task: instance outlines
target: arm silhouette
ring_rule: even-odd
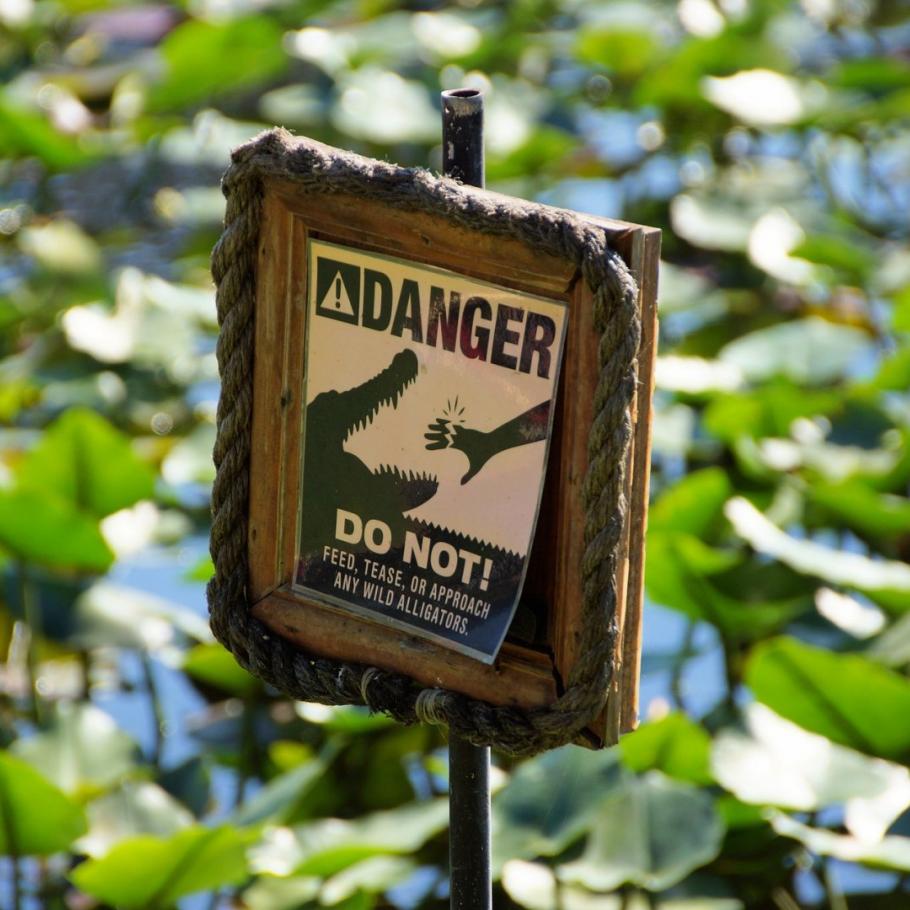
[[[468,457],[469,469],[461,480],[462,485],[468,483],[493,456],[503,451],[523,445],[544,440],[547,434],[551,402],[546,400],[490,431],[481,431],[440,418],[428,426],[429,432],[425,434],[428,449],[433,450],[453,448],[463,452]]]

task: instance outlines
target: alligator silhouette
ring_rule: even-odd
[[[303,483],[304,520],[301,529],[300,551],[302,556],[314,553],[335,539],[336,508],[383,520],[392,531],[393,546],[403,538],[405,527],[404,513],[426,502],[438,491],[438,478],[424,473],[406,472],[395,466],[383,465],[373,472],[355,455],[345,450],[344,445],[351,434],[371,424],[382,405],[396,406],[405,389],[417,379],[418,361],[413,350],[405,349],[394,356],[389,366],[364,383],[346,391],[330,390],[319,394],[306,408]]]
[[[430,500],[438,491],[438,478],[430,474],[405,470],[390,464],[372,470],[344,447],[351,434],[370,425],[383,405],[395,408],[404,392],[417,378],[419,360],[410,348],[397,353],[388,366],[371,379],[347,391],[330,390],[319,394],[306,408],[303,496],[305,516],[301,529],[301,556],[313,555],[335,537],[336,508],[383,521],[391,529],[393,550],[401,545],[406,528],[424,528],[422,523],[408,519],[404,514]],[[460,483],[468,483],[493,456],[507,449],[546,439],[551,402],[545,401],[488,432],[476,430],[438,417],[428,428],[426,449],[454,448],[465,453],[470,466]]]

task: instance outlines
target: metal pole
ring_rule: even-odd
[[[443,171],[446,176],[455,178],[466,184],[479,187],[484,187],[483,114],[483,96],[479,91],[471,89],[455,89],[442,92],[443,142]]]
[[[449,839],[451,910],[492,910],[492,896],[490,846],[490,792],[489,783],[490,749],[485,747],[477,747],[451,733],[449,745],[449,776],[450,828]],[[483,118],[483,95],[478,91],[467,88],[442,92],[443,144],[443,169],[445,174],[477,187],[484,187]]]

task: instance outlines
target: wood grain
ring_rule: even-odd
[[[401,213],[373,200],[337,194],[327,197],[301,196],[292,185],[276,181],[274,192],[290,210],[302,216],[310,230],[341,238],[353,245],[418,262],[449,268],[457,272],[533,293],[542,292],[551,296],[565,293],[575,273],[575,266],[561,258],[536,251],[512,238],[483,234],[454,225],[446,217],[415,212]]]
[[[620,718],[620,732],[630,732],[637,724],[639,706],[638,701],[642,643],[642,624],[647,517],[649,500],[650,462],[653,419],[652,401],[658,337],[658,317],[657,300],[661,234],[655,228],[636,233],[632,259],[637,263],[640,292],[642,335],[639,356],[639,390],[632,469],[633,480],[629,506],[631,545],[628,560],[627,601],[626,618],[622,632],[622,654],[620,688],[622,706]]]
[[[425,686],[447,688],[497,704],[529,708],[547,706],[558,696],[549,661],[544,655],[506,643],[496,664],[489,666],[423,639],[327,605],[315,603],[296,593],[278,590],[254,606],[253,614],[275,632],[292,641],[308,653],[378,667],[410,676]]]
[[[275,197],[267,196],[263,203],[261,241],[258,256],[253,369],[253,397],[250,498],[248,536],[250,576],[250,596],[255,602],[280,584],[278,555],[283,523],[276,505],[282,500],[283,469],[286,462],[285,445],[285,413],[280,404],[285,381],[285,348],[287,337],[288,268],[293,229],[292,216]]]

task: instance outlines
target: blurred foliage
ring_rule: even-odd
[[[487,93],[488,184],[499,191],[664,228],[646,628],[644,725],[615,749],[595,754],[570,747],[521,764],[497,756],[494,799],[496,906],[549,910],[718,910],[907,907],[910,888],[910,394],[910,5],[904,0],[467,0],[447,6],[430,0],[187,0],[133,4],[100,0],[0,0],[0,732],[0,906],[12,908],[438,909],[447,905],[445,744],[438,730],[402,727],[356,709],[289,703],[248,676],[210,639],[202,607],[217,372],[214,359],[215,312],[207,261],[224,209],[217,183],[231,147],[275,122],[343,147],[410,165],[439,166],[437,92],[466,84]]]

